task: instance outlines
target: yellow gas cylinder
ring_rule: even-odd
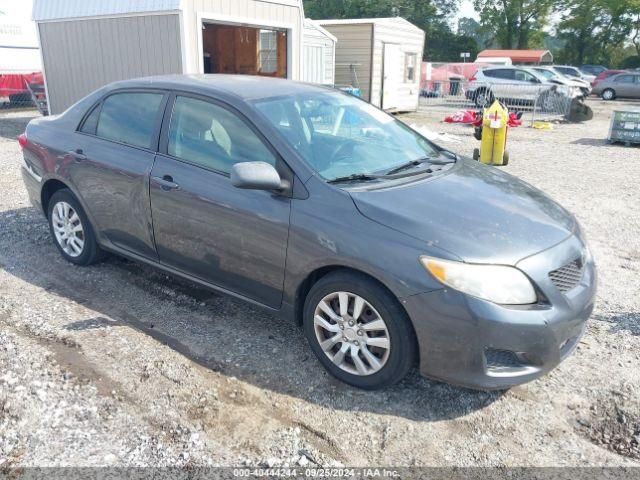
[[[482,163],[490,165],[507,165],[509,160],[509,155],[506,149],[507,128],[509,115],[509,111],[496,100],[489,108],[484,110],[483,117],[482,136],[480,149],[475,149],[474,154],[474,159],[478,160]]]

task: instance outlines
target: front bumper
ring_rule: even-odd
[[[447,288],[406,298],[403,303],[413,323],[418,339],[420,351],[420,369],[423,375],[466,387],[485,390],[506,388],[530,381],[550,371],[572,352],[585,329],[586,322],[593,311],[597,280],[595,266],[590,258],[585,259],[581,281],[574,289],[562,294],[550,279],[549,273],[584,254],[584,245],[576,236],[550,249],[519,262],[517,266],[530,277],[538,289],[541,301],[536,305],[514,306],[499,305]]]

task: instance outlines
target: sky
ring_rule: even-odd
[[[12,45],[37,46],[37,37],[35,25],[31,20],[32,4],[32,0],[0,0],[0,12],[4,13],[0,17],[0,24],[9,28],[0,29],[0,39],[3,44]]]
[[[457,14],[454,18],[454,23],[457,27],[457,22],[459,18],[468,17],[474,18],[479,21],[479,16],[476,12],[474,8],[472,0],[462,0],[460,4],[460,8]]]

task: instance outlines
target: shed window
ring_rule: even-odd
[[[405,82],[415,82],[416,78],[416,73],[417,53],[405,53]]]
[[[159,109],[164,96],[162,93],[122,93],[112,95],[104,100],[97,125],[96,135],[102,138],[142,148],[151,148],[152,139],[158,120]]]

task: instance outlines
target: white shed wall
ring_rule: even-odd
[[[330,85],[335,84],[335,43],[334,39],[328,36],[313,24],[307,20],[304,25],[302,63],[302,81],[306,82]]]
[[[397,111],[414,111],[418,109],[420,84],[420,71],[423,55],[425,33],[423,31],[401,18],[380,19],[375,25],[372,77],[372,88],[371,103],[377,106],[381,106],[382,92],[383,56],[384,58],[383,46],[385,42],[399,44],[403,57],[399,62],[403,80],[404,78],[405,62],[404,53],[413,53],[417,54],[415,67],[416,71],[414,82],[402,82],[399,87]]]
[[[303,13],[299,2],[290,0],[271,1],[251,0],[182,0],[182,10],[184,45],[184,57],[185,73],[202,73],[202,19],[215,22],[257,26],[287,28],[289,32],[289,49],[288,53],[289,77],[295,80],[300,80],[300,62],[302,43]]]

